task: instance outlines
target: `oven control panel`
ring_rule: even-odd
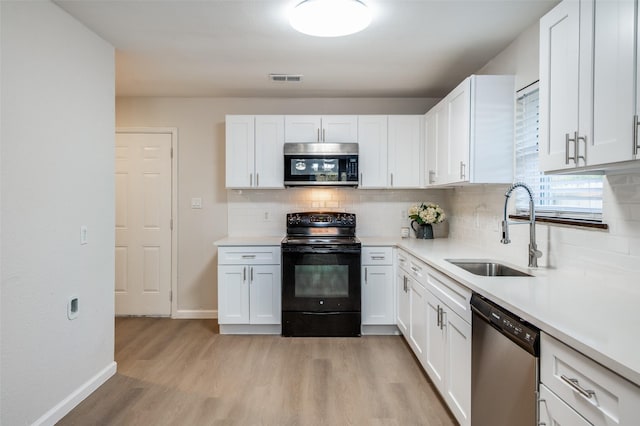
[[[355,227],[356,223],[356,215],[351,213],[337,213],[314,212],[310,213],[291,213],[287,214],[287,225],[303,226],[308,227],[339,226]]]

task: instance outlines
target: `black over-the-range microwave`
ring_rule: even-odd
[[[284,185],[288,187],[293,186],[343,186],[358,187],[358,143],[284,143]]]

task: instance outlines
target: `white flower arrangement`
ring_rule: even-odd
[[[416,204],[410,207],[408,211],[408,217],[421,225],[424,224],[434,224],[443,222],[446,218],[444,211],[439,205],[432,203],[419,203],[421,204]]]

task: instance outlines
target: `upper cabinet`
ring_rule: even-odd
[[[388,185],[388,176],[387,171],[388,167],[387,156],[388,134],[388,116],[384,115],[364,115],[358,117],[359,149],[359,171],[360,169],[359,184],[359,188],[386,188]]]
[[[266,189],[283,188],[283,171],[284,116],[258,115],[227,115],[226,120],[226,188],[262,188]]]
[[[358,115],[329,115],[325,116],[307,115],[287,115],[285,118],[285,142],[290,143],[308,143],[317,142],[340,143],[358,143]]]
[[[453,185],[471,183],[509,183],[513,181],[514,107],[514,77],[509,76],[473,75],[466,79],[425,115],[425,172],[424,177],[426,186]]]
[[[388,187],[395,188],[418,188],[422,186],[421,177],[421,172],[423,152],[424,130],[424,115],[390,115],[388,118],[388,143],[387,147],[388,169]]]
[[[606,169],[616,163],[638,159],[637,121],[638,107],[638,68],[636,63],[638,18],[635,13],[637,0],[565,0],[543,17],[540,22],[540,168],[545,171],[568,172],[586,169]]]

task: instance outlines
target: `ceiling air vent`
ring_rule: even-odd
[[[274,82],[301,82],[303,76],[301,75],[283,74],[269,74],[269,79]]]

